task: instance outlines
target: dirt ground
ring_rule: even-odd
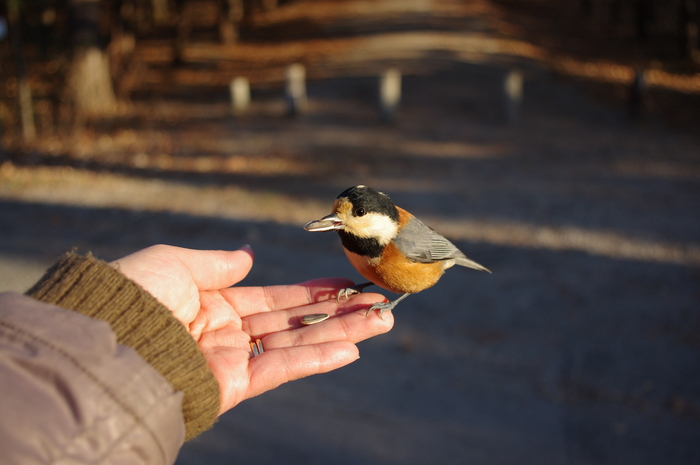
[[[397,308],[394,331],[359,345],[362,358],[348,368],[285,385],[241,405],[224,415],[213,429],[185,446],[177,463],[422,464],[426,463],[535,464],[700,464],[700,136],[684,126],[654,114],[631,121],[614,85],[601,94],[600,85],[562,74],[535,53],[540,45],[509,30],[507,2],[397,1],[284,2],[279,10],[260,18],[260,29],[242,32],[241,45],[219,48],[195,44],[187,50],[188,65],[176,71],[161,65],[167,48],[154,39],[135,51],[146,67],[122,119],[93,126],[68,141],[48,134],[31,150],[12,150],[0,168],[0,290],[27,288],[61,252],[74,247],[110,259],[158,242],[196,248],[236,248],[247,242],[255,248],[257,262],[244,285],[293,283],[323,275],[361,279],[345,260],[336,234],[307,234],[300,226],[328,212],[337,193],[354,184],[373,185],[451,239],[470,257],[490,268],[493,274],[451,269],[434,288],[410,297]],[[309,113],[295,119],[286,116],[281,84],[285,65],[294,61],[307,64]],[[381,122],[376,103],[377,75],[389,65],[403,70],[401,107],[394,123]],[[503,119],[502,82],[512,68],[523,70],[525,92],[518,122],[508,125]],[[231,116],[225,83],[238,73],[250,76],[254,100],[247,115]]]

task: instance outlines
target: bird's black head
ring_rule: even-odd
[[[338,196],[336,201],[336,205],[344,204],[348,201],[351,206],[349,213],[356,217],[360,217],[370,213],[376,213],[387,216],[397,223],[399,219],[399,214],[394,204],[387,195],[370,187],[359,185],[347,189]]]
[[[388,196],[374,189],[361,185],[347,189],[338,196],[334,203],[333,212],[320,220],[310,222],[305,225],[305,229],[309,231],[323,231],[336,230],[339,234],[345,248],[356,254],[375,258],[381,254],[385,246],[395,238],[399,230],[399,212]]]

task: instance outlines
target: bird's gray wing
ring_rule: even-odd
[[[456,264],[474,269],[488,271],[485,267],[467,258],[457,247],[444,237],[413,216],[401,230],[397,236],[393,241],[400,251],[413,261],[425,263],[429,263],[437,261],[454,259]]]

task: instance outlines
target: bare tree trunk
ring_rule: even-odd
[[[96,47],[92,47],[75,51],[68,78],[68,83],[74,100],[75,108],[81,116],[87,117],[100,116],[108,116],[114,114],[116,110],[116,99],[109,69],[109,58],[104,51]]]
[[[104,49],[100,35],[99,24],[101,13],[101,6],[99,0],[69,0],[73,22],[73,56],[67,82],[77,119],[92,117],[108,116],[116,113],[117,103],[111,78],[108,55]]]
[[[635,26],[638,40],[645,40],[649,38],[649,27],[650,23],[653,19],[653,6],[651,0],[635,0]]]
[[[189,42],[192,29],[192,8],[194,8],[191,1],[185,0],[181,0],[179,7],[176,31],[174,42],[173,64],[178,67],[184,65],[184,52]]]
[[[152,7],[153,23],[156,25],[160,25],[165,24],[168,20],[169,16],[168,1],[166,0],[152,0]]]
[[[244,7],[243,0],[221,0],[219,4],[223,11],[220,21],[219,27],[221,43],[230,44],[235,43],[238,39],[238,26],[243,18],[244,14]]]
[[[610,20],[613,25],[618,26],[622,21],[622,0],[612,0],[610,6]]]
[[[700,62],[700,6],[698,0],[681,0],[680,25],[680,29],[679,33],[681,48],[683,55],[697,62]]]
[[[115,91],[118,99],[127,99],[131,88],[133,84],[133,79],[130,75],[132,58],[136,42],[136,36],[135,32],[137,25],[135,4],[133,0],[122,0],[116,7],[114,11],[115,20],[112,26],[111,38],[108,48],[111,75],[115,86]]]
[[[580,7],[582,12],[584,16],[591,16],[593,11],[593,7],[592,0],[580,0]]]
[[[26,71],[20,26],[19,9],[19,5],[17,0],[11,0],[8,4],[8,16],[9,26],[12,36],[12,48],[15,61],[18,84],[18,100],[22,130],[23,137],[26,143],[34,140],[36,136],[36,128],[34,120],[34,115],[31,90]]]
[[[263,11],[271,11],[277,8],[278,6],[278,0],[262,0],[262,5]]]

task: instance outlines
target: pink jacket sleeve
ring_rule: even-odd
[[[0,294],[0,454],[2,463],[13,464],[74,463],[128,464],[172,464],[186,436],[181,407],[183,394],[174,390],[169,382],[129,347],[119,344],[107,323],[15,293]]]

